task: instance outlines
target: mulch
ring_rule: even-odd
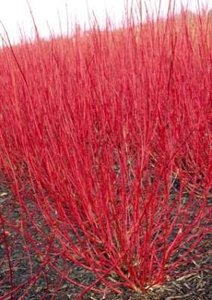
[[[82,290],[68,280],[70,278],[79,282],[79,284],[89,285],[96,279],[93,273],[78,266],[69,261],[58,256],[50,250],[46,256],[49,260],[45,260],[45,252],[46,242],[39,230],[46,226],[41,216],[32,202],[28,198],[28,211],[22,210],[19,203],[12,194],[4,177],[0,174],[0,271],[0,300],[6,299],[21,300],[55,299],[58,300],[75,299]],[[209,254],[211,250],[211,240],[209,235],[207,240],[204,244],[204,249],[205,255],[197,261],[192,261],[190,265],[188,275],[176,279],[151,290],[146,294],[137,293],[129,289],[123,288],[120,294],[116,294],[105,289],[105,293],[101,294],[91,291],[85,294],[82,299],[98,300],[102,299],[115,300],[176,300],[180,299],[197,300],[207,300],[212,299],[212,278],[211,271],[205,267],[211,263]],[[33,242],[36,242],[33,247],[29,247],[31,241],[29,236],[33,236]],[[11,287],[15,288],[18,286],[22,288],[15,290],[10,296]],[[62,278],[61,273],[66,274],[67,278]],[[37,222],[38,226],[35,228],[34,223]],[[44,253],[42,257],[39,253]],[[35,273],[38,277],[33,277]],[[101,283],[99,286],[104,287]],[[48,228],[46,233],[48,234]]]

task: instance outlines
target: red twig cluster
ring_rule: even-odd
[[[7,262],[10,289],[7,296],[17,289],[13,276],[15,264],[12,257],[12,247],[17,245],[10,240],[8,230],[15,231],[16,240],[21,237],[29,264],[31,285],[38,279],[43,266],[49,264],[65,277],[69,276],[53,262],[51,251],[93,272],[97,280],[85,290],[94,288],[96,282],[100,281],[117,292],[120,286],[126,286],[141,292],[183,273],[182,266],[191,261],[192,253],[198,255],[196,250],[204,251],[199,245],[209,231],[211,172],[211,65],[212,61],[211,20],[204,14],[192,17],[186,12],[179,16],[171,16],[166,20],[149,21],[144,24],[137,25],[128,19],[126,28],[113,31],[109,24],[104,31],[95,26],[87,33],[77,32],[73,38],[53,38],[49,41],[38,40],[36,43],[4,48],[0,52],[0,160],[2,172],[7,176],[18,208],[18,216],[13,218],[14,209],[2,204],[0,235],[3,253],[1,265]],[[31,254],[40,256],[40,265],[33,271]],[[2,285],[6,283],[5,278],[0,278]],[[44,221],[39,221],[41,215]]]

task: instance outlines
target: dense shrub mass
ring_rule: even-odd
[[[56,266],[55,261],[57,257],[66,259],[93,272],[96,279],[87,289],[94,288],[98,281],[117,292],[122,285],[142,292],[176,277],[182,276],[186,271],[186,264],[204,254],[204,238],[209,233],[211,184],[211,146],[212,28],[211,19],[204,13],[194,17],[185,12],[178,16],[169,16],[167,20],[150,21],[136,26],[132,19],[127,20],[123,29],[115,30],[108,24],[105,30],[100,30],[96,24],[87,34],[79,31],[71,38],[52,38],[48,41],[40,40],[13,47],[9,45],[0,50],[0,167],[7,180],[16,202],[17,218],[11,218],[14,209],[2,204],[0,230],[2,246],[1,264],[8,263],[8,271],[0,283],[9,285],[7,295],[14,293],[29,283],[34,284],[42,270],[48,263],[65,277],[68,273]],[[21,258],[12,259],[12,247],[16,247],[18,236],[22,239],[27,257],[30,271],[26,281],[17,285],[14,279],[15,267]],[[41,258],[35,270],[31,262],[33,254]],[[12,240],[10,230],[16,232]]]

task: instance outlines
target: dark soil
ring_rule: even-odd
[[[71,299],[76,299],[82,289],[69,281],[74,280],[86,286],[93,283],[96,280],[94,274],[64,259],[59,254],[58,247],[53,246],[56,242],[50,233],[48,237],[48,228],[41,216],[41,214],[38,209],[29,198],[27,204],[27,211],[13,196],[4,177],[0,175],[0,300],[7,299],[11,299],[16,300],[21,299],[25,300],[52,299],[60,300]],[[200,300],[212,299],[212,278],[210,270],[206,268],[210,263],[209,253],[211,248],[211,243],[209,237],[204,246],[205,256],[196,262],[194,260],[189,267],[189,274],[183,277],[177,279],[157,288],[152,289],[146,294],[137,293],[128,289],[123,289],[121,294],[110,293],[105,287],[105,293],[101,294],[91,291],[85,294],[82,299],[98,300],[96,299],[121,300],[175,300],[179,299]],[[96,288],[100,287],[104,288],[102,284],[97,284]]]

